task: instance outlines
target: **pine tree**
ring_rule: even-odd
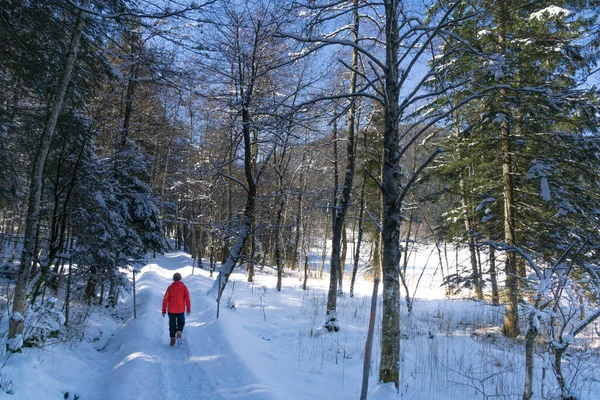
[[[475,95],[479,98],[459,111],[455,118],[459,133],[448,143],[455,153],[446,158],[450,171],[462,171],[471,167],[472,173],[462,175],[461,179],[473,181],[467,185],[471,191],[463,193],[474,204],[486,226],[478,223],[480,231],[490,232],[509,246],[519,246],[541,255],[556,255],[569,244],[564,240],[569,233],[588,231],[594,224],[595,218],[589,219],[597,205],[597,191],[590,183],[597,167],[591,164],[589,169],[575,171],[574,159],[590,160],[595,147],[588,136],[596,123],[596,96],[593,90],[581,89],[578,78],[589,66],[590,56],[584,52],[583,41],[595,18],[586,13],[583,2],[561,2],[557,8],[549,2],[523,3],[510,1],[495,3],[484,2],[475,6],[465,3],[460,8],[461,15],[478,15],[453,32],[455,37],[450,37],[447,46],[454,49],[446,62],[453,67],[446,70],[454,81],[468,79],[470,83],[465,89],[457,91],[443,101],[455,104]],[[518,263],[515,252],[507,252],[505,269],[508,303],[503,331],[507,336],[515,337],[519,334],[518,313],[519,286],[517,277],[525,274],[523,263]],[[503,222],[502,229],[496,222],[499,217]],[[574,172],[580,178],[573,181]]]

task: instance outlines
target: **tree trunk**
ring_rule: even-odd
[[[347,238],[346,225],[344,224],[342,228],[342,236],[341,249],[340,266],[338,276],[338,283],[337,296],[343,296],[343,278],[345,271],[345,263],[347,255]]]
[[[399,238],[401,219],[400,206],[397,202],[401,185],[401,177],[399,124],[400,114],[398,101],[399,97],[398,60],[399,41],[398,18],[398,1],[390,0],[385,3],[386,22],[385,27],[386,40],[385,81],[385,87],[386,103],[384,109],[384,120],[382,184],[382,232],[383,258],[382,262],[383,284],[382,339],[379,378],[380,383],[393,383],[395,387],[399,389],[400,343],[400,284],[399,280],[400,272],[399,264],[400,260]]]
[[[374,279],[381,278],[382,259],[381,259],[383,244],[381,240],[383,239],[381,232],[377,232],[377,236],[375,239],[375,246],[373,249],[373,253],[371,257],[373,259],[373,263],[372,267],[371,276]]]
[[[95,272],[93,269],[91,275],[88,279],[85,289],[85,296],[86,304],[91,305],[96,294],[96,279]]]
[[[500,141],[502,157],[502,174],[504,217],[504,241],[507,246],[516,246],[514,191],[512,175],[513,171],[512,148],[511,139],[512,141],[511,128],[505,119],[501,124]],[[515,252],[509,250],[505,255],[505,265],[507,300],[505,312],[504,324],[502,328],[502,332],[506,337],[515,338],[520,334],[519,321],[519,309],[518,311],[519,288],[517,276],[517,258]],[[498,4],[499,11],[502,15],[499,24],[499,33],[498,37],[499,51],[505,53],[506,32],[505,31],[507,23],[505,19],[508,14],[506,1],[500,1]],[[501,89],[499,94],[504,98],[508,97],[507,89]]]
[[[490,277],[492,293],[492,305],[499,305],[499,294],[497,278],[496,259],[494,246],[490,245],[489,247]],[[491,240],[491,236],[488,236],[488,239]]]
[[[19,242],[19,238],[24,229],[24,224],[20,221],[23,221],[23,215],[25,211],[24,207],[20,207],[20,209],[17,221],[17,231],[14,237],[13,246],[13,254],[16,254],[18,247]]]
[[[169,136],[167,139],[167,146],[165,158],[165,163],[164,170],[162,176],[162,181],[161,186],[160,197],[162,201],[161,204],[166,201],[166,189],[168,172],[169,168],[169,164],[171,157],[171,139]],[[164,214],[164,207],[162,210]]]
[[[471,227],[470,216],[470,208],[467,202],[467,195],[464,182],[461,175],[460,181],[461,195],[461,201],[463,210],[464,224],[468,242],[471,266],[473,284],[475,291],[475,296],[477,300],[483,300],[483,294],[479,271],[476,250],[476,246],[474,232]]]
[[[529,316],[529,326],[525,338],[525,381],[523,395],[523,400],[530,400],[533,395],[533,379],[534,357],[534,352],[535,338],[537,337],[538,331],[536,327],[535,317],[537,319],[536,312],[531,312]]]
[[[328,224],[329,220],[329,216],[327,214],[328,210],[326,213],[325,224],[325,231],[322,250],[322,256],[321,265],[319,273],[319,279],[323,278],[324,267],[326,259],[327,251],[327,243],[329,228]]]
[[[135,278],[136,272],[135,268],[133,268],[133,283],[132,281],[133,287],[133,311],[134,319],[138,318],[137,317],[137,310],[136,289],[136,276]]]
[[[310,163],[306,163],[307,152],[305,151],[302,158],[302,165],[300,177],[300,189],[299,204],[298,213],[299,223],[299,227],[301,227],[300,236],[300,247],[301,251],[298,253],[298,259],[301,260],[301,252],[304,247],[305,235],[305,229],[307,224],[306,219],[304,215],[303,208],[303,194],[306,190],[307,184],[307,175],[309,171]],[[299,270],[299,278],[301,281],[301,274]]]
[[[68,268],[67,283],[65,299],[65,321],[64,326],[68,326],[69,322],[70,310],[71,286],[72,278],[72,257],[69,258]]]
[[[300,245],[299,249],[298,258],[299,265],[298,272],[298,281],[302,281],[303,277],[302,276],[302,272],[303,258],[305,258],[306,254],[304,250],[305,242],[306,238],[306,234],[305,230],[307,225],[307,223],[303,218],[302,227],[300,241]]]
[[[307,284],[309,267],[308,260],[308,251],[310,248],[310,238],[305,237],[304,240],[303,252],[304,264],[303,284],[302,286],[303,290],[307,290]],[[308,222],[304,223],[308,225]],[[305,233],[306,231],[306,225],[305,227]]]
[[[565,346],[560,348],[553,347],[554,359],[552,366],[554,372],[561,392],[562,399],[573,399],[575,398],[570,396],[566,381],[563,374],[562,369],[562,357],[568,347],[567,345],[563,345]]]
[[[214,233],[211,233],[209,252],[209,277],[213,277],[213,274],[215,270],[215,237]]]
[[[256,172],[256,159],[254,155],[254,148],[253,138],[257,138],[257,133],[253,131],[253,120],[250,110],[250,106],[253,100],[254,85],[256,76],[251,76],[249,81],[246,83],[242,65],[238,65],[240,97],[243,101],[241,113],[243,140],[244,173],[246,180],[247,197],[243,215],[242,223],[235,242],[230,250],[226,261],[221,268],[218,278],[210,291],[218,299],[220,299],[230,276],[233,271],[253,225],[258,182],[262,170]],[[257,60],[252,59],[252,69],[254,72]],[[266,156],[265,163],[269,160],[270,156]],[[231,196],[229,196],[230,206],[231,208]],[[256,49],[257,43],[254,43]]]
[[[100,284],[100,294],[99,298],[98,305],[102,305],[103,303],[104,298],[105,286],[104,282],[103,280]],[[135,304],[135,301],[134,302]]]
[[[298,198],[296,214],[296,228],[292,256],[291,265],[291,269],[294,270],[297,268],[299,257],[300,259],[300,245],[302,226],[302,220],[303,198],[303,194],[301,189],[299,195],[298,193]]]
[[[514,208],[512,174],[512,162],[510,138],[510,129],[507,123],[503,122],[501,128],[501,144],[503,156],[502,172],[503,178],[504,206],[504,242],[509,246],[516,246],[516,240],[514,226]],[[506,285],[508,299],[505,313],[504,324],[501,330],[505,336],[511,338],[515,338],[520,334],[518,304],[519,292],[516,264],[516,253],[513,251],[508,251],[505,256],[505,263]]]
[[[70,45],[58,83],[56,94],[43,130],[34,160],[29,191],[28,206],[24,242],[17,280],[15,287],[13,301],[13,312],[9,322],[8,339],[15,339],[23,333],[24,323],[23,317],[27,306],[26,302],[27,288],[35,244],[35,236],[39,223],[40,205],[41,201],[43,172],[50,145],[60,113],[62,109],[67,89],[71,79],[83,31],[88,14],[79,11],[79,17],[75,25]],[[11,350],[20,351],[22,344],[22,340],[16,340]],[[90,0],[83,0],[82,7],[87,7]]]
[[[254,220],[252,223],[252,227],[250,241],[250,253],[248,263],[248,276],[247,281],[249,282],[253,282],[254,278],[255,270],[255,264],[256,242],[256,236],[254,232]]]
[[[375,327],[375,323],[377,307],[377,296],[378,292],[379,278],[376,278],[374,281],[369,320],[367,336],[365,347],[363,365],[363,373],[361,389],[360,400],[367,400],[369,375],[371,366],[372,345]]]
[[[198,202],[198,228],[196,240],[196,250],[199,269],[203,269],[202,259],[205,254],[205,247],[203,246],[204,242],[203,240],[205,235],[203,227],[202,214],[203,210],[202,209],[202,202],[200,199]]]
[[[282,192],[282,190],[280,187],[280,200],[276,218],[275,227],[275,261],[277,269],[277,283],[276,287],[277,291],[281,291],[283,272],[281,245],[281,220],[283,211],[285,204],[285,196]]]
[[[358,233],[356,243],[354,258],[354,262],[351,279],[350,288],[350,297],[354,297],[354,287],[358,268],[360,257],[360,251],[363,233],[363,223],[364,201],[364,192],[365,180],[363,176],[363,181],[361,187],[361,194],[359,210],[358,223]]]
[[[340,260],[340,256],[342,235],[342,229],[344,229],[345,216],[350,203],[355,165],[356,137],[355,131],[356,125],[355,119],[356,113],[356,102],[351,98],[352,102],[348,110],[348,129],[346,153],[346,165],[344,181],[339,198],[339,199],[334,198],[334,204],[337,204],[334,210],[334,214],[332,226],[332,250],[330,262],[330,283],[328,292],[326,328],[331,331],[335,331],[339,330],[336,313],[337,304],[336,300],[337,294],[337,275],[341,275],[345,260]],[[354,47],[352,55],[352,69],[350,83],[349,93],[353,94],[356,92],[358,63],[358,51]],[[354,24],[353,31],[354,43],[358,43],[359,21],[358,0],[354,0],[353,7]],[[336,186],[337,184],[337,170],[336,172]],[[337,194],[338,188],[336,187],[335,193]],[[340,283],[340,293],[341,291],[341,281]]]
[[[254,209],[257,189],[256,184],[252,183],[249,187],[244,213],[242,225],[238,233],[236,240],[230,250],[226,262],[221,268],[218,278],[209,293],[213,294],[220,299],[230,276],[234,269],[240,257],[240,256],[251,230],[252,223],[254,216]]]

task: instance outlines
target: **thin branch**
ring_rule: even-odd
[[[141,18],[162,19],[171,17],[184,15],[188,12],[193,11],[197,11],[216,2],[218,0],[209,0],[202,4],[198,5],[193,3],[188,7],[171,11],[166,8],[163,12],[151,13],[146,13],[139,11],[131,10],[117,13],[105,14],[90,8],[79,5],[72,0],[67,1],[75,8],[88,14],[108,19],[115,19],[125,17]],[[204,22],[213,22],[208,20]]]

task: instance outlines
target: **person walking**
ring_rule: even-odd
[[[189,292],[185,284],[181,281],[182,277],[178,272],[173,275],[173,283],[167,288],[162,305],[162,314],[164,318],[168,310],[169,322],[170,346],[175,345],[176,341],[181,344],[182,333],[185,323],[185,313],[190,314],[191,310],[191,304]]]

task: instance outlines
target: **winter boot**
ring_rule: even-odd
[[[170,345],[172,346],[176,344],[176,339],[175,337],[171,337],[170,340]]]
[[[181,345],[182,343],[182,333],[181,331],[177,331],[176,334],[176,338],[177,344]]]

